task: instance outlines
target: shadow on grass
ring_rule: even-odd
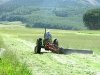
[[[33,53],[36,54],[48,54],[53,52],[41,52],[39,53]]]
[[[91,50],[83,50],[71,49],[63,49],[61,50],[60,50],[62,54],[70,54],[74,53],[83,54],[93,54],[93,51]]]

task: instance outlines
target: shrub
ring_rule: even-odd
[[[84,14],[83,19],[83,21],[86,27],[87,26],[89,29],[94,30],[99,30],[100,28],[100,9],[93,9],[88,11]]]

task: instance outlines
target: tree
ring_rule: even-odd
[[[53,11],[56,16],[63,17],[68,17],[68,15],[67,11],[63,10],[55,10]]]
[[[84,14],[83,19],[83,21],[86,27],[87,27],[92,30],[99,30],[100,28],[100,9],[93,9],[88,11]]]

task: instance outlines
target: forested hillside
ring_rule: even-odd
[[[0,21],[20,21],[26,24],[27,27],[45,27],[49,28],[66,29],[77,30],[82,29],[86,29],[86,27],[84,26],[82,18],[84,13],[89,9],[97,7],[88,2],[86,3],[85,1],[84,3],[79,0],[80,1],[73,0],[67,1],[69,0],[10,0],[0,5]]]

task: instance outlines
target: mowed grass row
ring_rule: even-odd
[[[17,57],[15,56],[15,53],[12,52],[12,51],[8,50],[8,48],[5,45],[6,42],[3,41],[3,39],[0,33],[0,48],[5,49],[5,51],[3,52],[2,56],[0,55],[0,75],[31,75],[31,72],[27,69],[27,66],[19,62],[19,60],[17,59]],[[1,54],[1,53],[0,54]]]

